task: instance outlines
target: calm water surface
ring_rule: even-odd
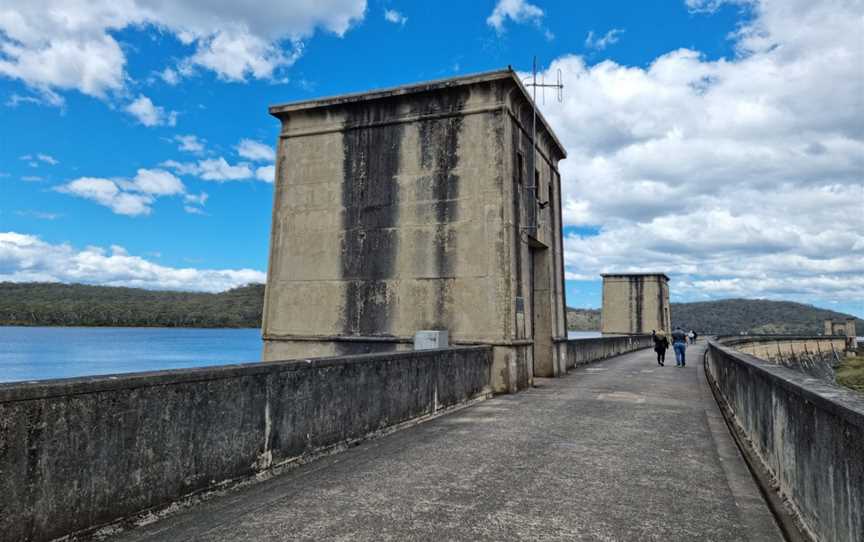
[[[121,328],[45,327],[0,327],[0,382],[62,378],[218,365],[260,361],[262,343],[259,329]],[[583,338],[600,337],[600,332],[571,332],[568,338]]]
[[[260,361],[262,343],[260,329],[117,328],[38,327],[0,326],[0,382],[60,378],[205,366]]]

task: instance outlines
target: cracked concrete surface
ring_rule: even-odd
[[[701,372],[701,344],[689,348],[687,368],[657,367],[652,350],[643,350],[572,371],[563,378],[537,380],[537,387],[518,394],[501,396],[309,464],[285,475],[234,491],[115,537],[124,541],[177,540],[226,541],[323,540],[448,540],[747,541],[782,540],[778,530],[727,431]]]

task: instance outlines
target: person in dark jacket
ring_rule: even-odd
[[[657,361],[659,366],[664,366],[665,358],[665,353],[669,346],[669,341],[662,330],[658,332],[653,334],[654,346],[654,350],[657,354]]]
[[[676,367],[684,367],[686,364],[685,354],[687,346],[687,334],[679,325],[672,333],[672,344],[676,358]]]

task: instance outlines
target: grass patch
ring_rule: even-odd
[[[837,383],[859,392],[864,393],[864,357],[858,356],[847,356],[836,372],[836,379]]]

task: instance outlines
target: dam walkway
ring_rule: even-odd
[[[671,349],[664,368],[655,364],[653,351],[643,350],[574,369],[564,378],[538,380],[534,388],[518,394],[498,396],[308,464],[291,472],[220,495],[113,537],[125,541],[185,540],[218,541],[336,540],[416,540],[779,541],[783,539],[726,427],[702,372],[703,341],[688,349],[688,366],[676,369]]]

